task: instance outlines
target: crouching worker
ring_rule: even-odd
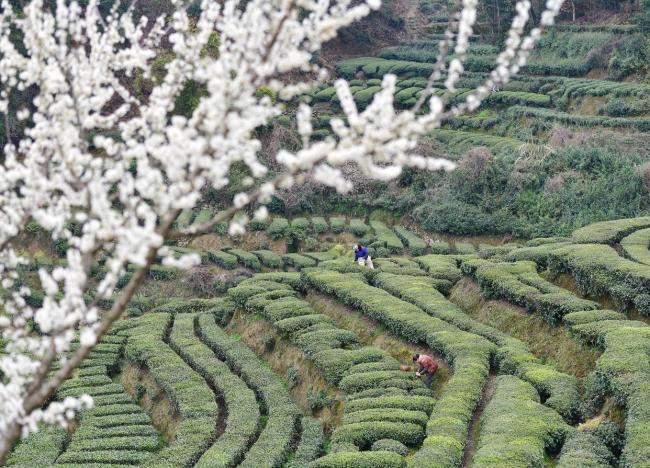
[[[433,378],[435,374],[438,369],[438,365],[434,359],[430,356],[426,355],[415,354],[413,357],[413,362],[418,364],[419,368],[415,375],[418,377],[424,376],[424,382],[427,387],[431,388]]]
[[[360,244],[356,244],[353,249],[355,256],[354,261],[357,262],[361,266],[367,266],[370,268],[374,268],[372,261],[369,255],[368,247],[364,246]]]

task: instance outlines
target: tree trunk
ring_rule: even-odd
[[[576,20],[576,11],[575,4],[573,0],[570,1],[572,12],[572,22],[575,22]]]

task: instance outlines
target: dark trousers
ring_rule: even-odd
[[[429,388],[431,388],[432,384],[432,379],[433,381],[434,374],[432,374],[426,373],[428,374],[424,374],[424,384]]]

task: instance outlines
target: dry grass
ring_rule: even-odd
[[[172,403],[164,392],[158,385],[153,377],[147,368],[143,367],[128,362],[124,364],[122,371],[121,382],[127,392],[136,399],[138,403],[150,417],[155,428],[160,432],[167,443],[173,441],[177,427],[180,421],[180,416]],[[142,395],[137,400],[138,392]]]
[[[595,366],[595,362],[600,355],[597,350],[582,345],[570,336],[566,329],[562,327],[555,327],[538,317],[527,313],[522,309],[504,301],[486,300],[481,293],[478,284],[466,277],[456,284],[450,296],[450,300],[460,306],[473,318],[525,342],[532,353],[546,363],[551,365],[560,371],[571,374],[579,378],[584,378]]]

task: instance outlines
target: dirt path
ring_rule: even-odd
[[[474,456],[478,448],[478,443],[480,435],[481,423],[482,417],[486,407],[493,395],[495,388],[496,374],[491,373],[488,377],[488,379],[483,390],[483,396],[474,414],[469,426],[468,437],[465,447],[462,465],[463,468],[470,466]]]

